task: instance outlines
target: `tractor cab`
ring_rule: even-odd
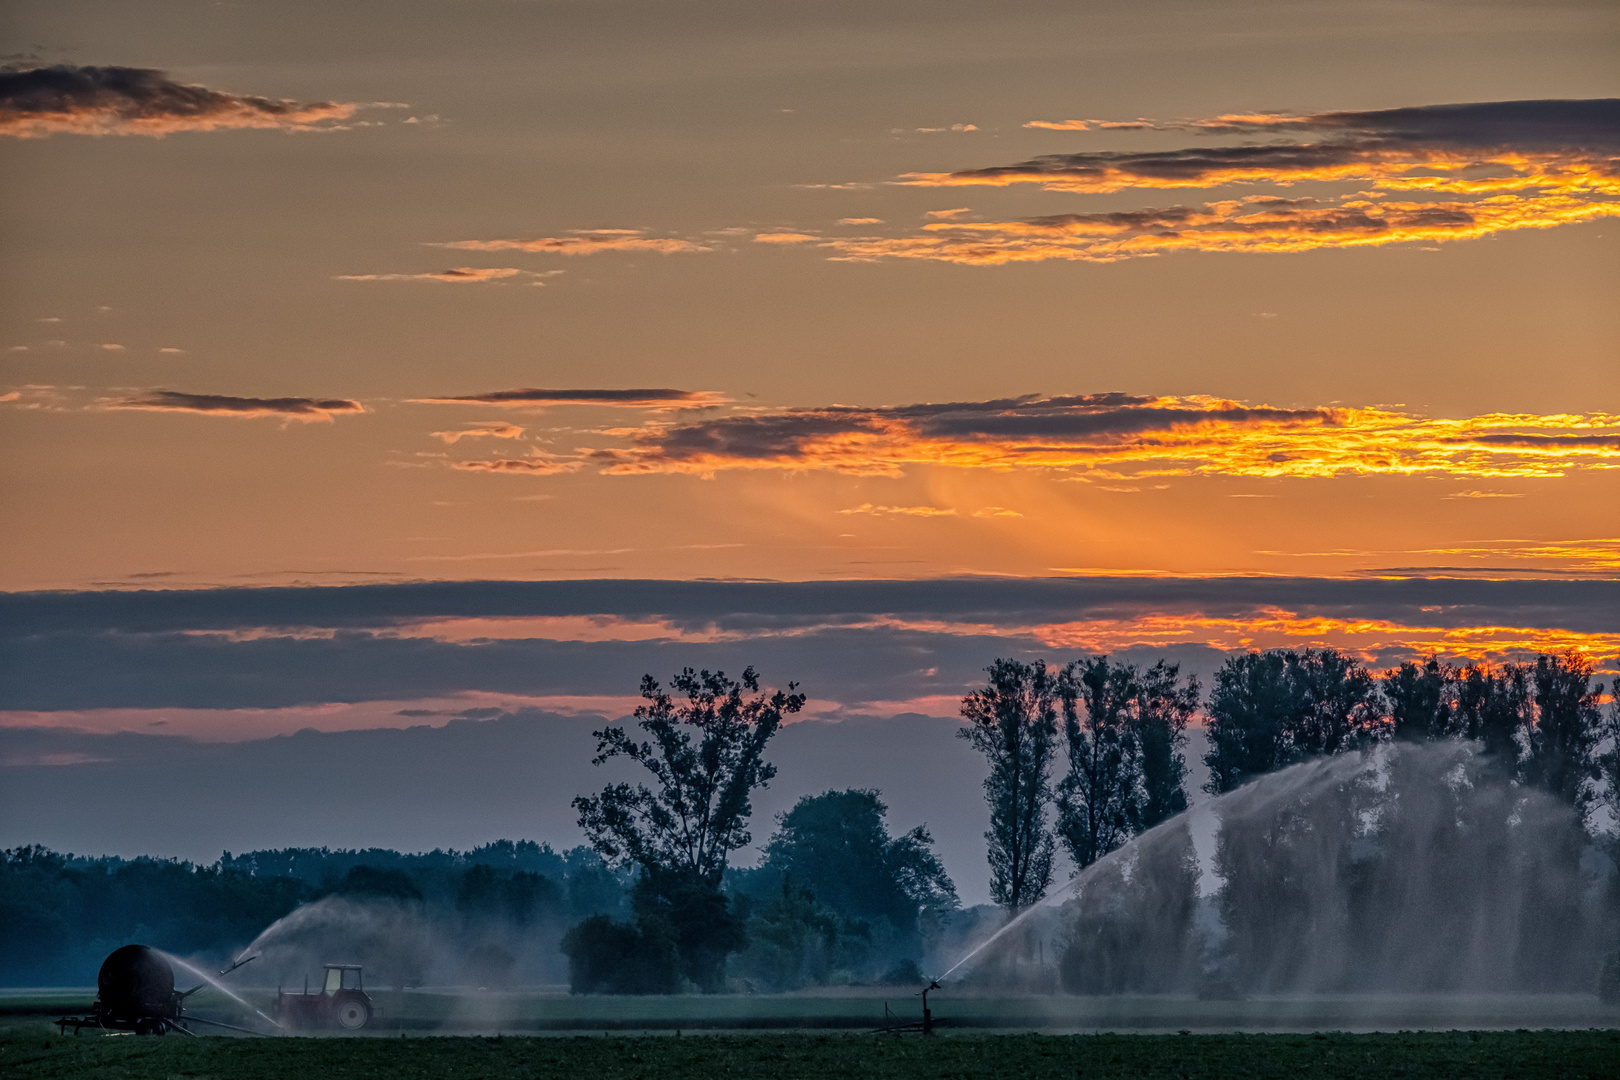
[[[362,965],[326,964],[325,969],[326,975],[322,994],[332,996],[343,990],[351,989],[363,992]]]
[[[336,1026],[348,1030],[358,1030],[367,1026],[378,1011],[363,989],[363,966],[352,964],[326,964],[324,982],[318,990],[310,991],[307,979],[302,993],[289,993],[278,990],[276,1005],[276,1020],[286,1026],[303,1028]]]

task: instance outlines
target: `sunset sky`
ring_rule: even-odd
[[[0,28],[0,172],[5,190],[0,313],[0,590],[8,641],[0,711],[13,769],[96,758],[45,738],[126,732],[236,743],[296,731],[439,725],[470,710],[622,711],[642,672],[755,660],[769,681],[801,680],[817,717],[954,716],[954,703],[994,655],[1173,654],[1205,674],[1232,648],[1326,643],[1385,665],[1407,655],[1497,656],[1580,646],[1613,670],[1620,647],[1620,11],[1610,0],[786,4],[512,0],[275,3],[53,2],[11,4]]]

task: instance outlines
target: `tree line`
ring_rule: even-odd
[[[348,850],[304,847],[224,855],[211,866],[163,858],[83,858],[32,845],[0,852],[0,985],[82,985],[112,948],[134,941],[154,944],[177,954],[214,961],[232,958],[268,926],[300,906],[328,897],[403,903],[418,909],[449,939],[466,939],[465,954],[491,939],[533,932],[551,945],[538,951],[539,969],[522,975],[556,978],[566,975],[550,960],[564,928],[592,915],[624,912],[627,875],[608,867],[594,851],[583,847],[560,853],[536,842],[502,840],[470,850],[404,854],[386,849]],[[473,962],[469,969],[444,972],[447,978],[498,982],[504,973]]]
[[[778,818],[757,868],[731,867],[732,853],[751,845],[752,794],[776,776],[765,754],[773,735],[807,700],[795,685],[767,691],[752,667],[735,680],[720,672],[684,670],[666,688],[647,675],[634,725],[599,729],[596,764],[623,757],[643,767],[646,783],[615,783],[573,801],[589,845],[562,853],[532,842],[502,841],[463,853],[286,849],[225,856],[208,868],[170,860],[77,859],[32,846],[0,854],[0,982],[72,981],[111,946],[140,936],[193,956],[241,947],[272,921],[324,895],[418,904],[468,948],[466,977],[480,983],[549,975],[545,965],[517,971],[490,927],[514,928],[566,963],[570,984],[578,992],[656,993],[739,985],[774,991],[837,980],[912,980],[922,960],[970,922],[923,826],[892,834],[879,791],[846,790],[807,796]],[[963,736],[985,757],[991,897],[1010,917],[1052,888],[1060,845],[1078,870],[1188,807],[1187,727],[1201,714],[1208,741],[1206,791],[1219,795],[1287,765],[1389,741],[1471,741],[1502,778],[1550,792],[1575,814],[1589,815],[1620,793],[1620,709],[1607,708],[1590,662],[1574,653],[1513,664],[1409,662],[1381,674],[1335,649],[1276,650],[1232,656],[1217,670],[1208,693],[1167,660],[1146,666],[1090,655],[1060,666],[998,658],[962,702]]]
[[[1208,742],[1206,791],[1218,796],[1264,774],[1310,758],[1335,755],[1386,741],[1471,740],[1511,782],[1548,791],[1584,819],[1602,799],[1620,820],[1620,705],[1603,709],[1604,685],[1593,681],[1593,663],[1579,654],[1542,655],[1523,663],[1453,665],[1440,660],[1408,661],[1381,675],[1336,649],[1276,649],[1229,657],[1202,703]],[[1097,655],[1054,669],[1042,661],[998,660],[988,668],[988,684],[963,699],[964,737],[983,753],[990,769],[984,786],[992,820],[986,836],[994,900],[1013,913],[1040,900],[1053,882],[1055,849],[1060,841],[1078,870],[1186,807],[1186,727],[1200,707],[1200,687],[1163,660],[1148,669]]]

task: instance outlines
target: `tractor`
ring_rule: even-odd
[[[379,1011],[363,989],[362,965],[342,964],[326,964],[324,985],[312,993],[306,977],[303,993],[288,993],[278,989],[275,1010],[276,1021],[289,1028],[314,1028],[335,1026],[344,1030],[355,1031],[365,1028]]]

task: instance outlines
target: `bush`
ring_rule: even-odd
[[[597,915],[586,919],[569,930],[562,939],[560,949],[569,959],[571,993],[647,994],[674,993],[681,989],[680,965],[674,941],[659,932],[645,932],[635,924],[617,922],[606,916]]]

